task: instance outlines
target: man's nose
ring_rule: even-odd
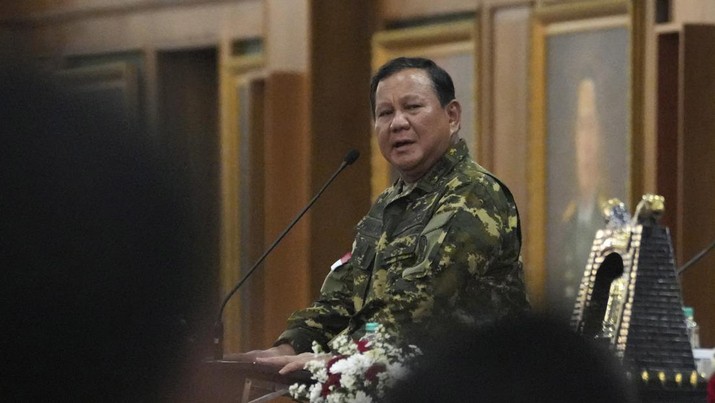
[[[409,123],[405,115],[402,111],[396,111],[391,122],[390,127],[391,131],[399,131],[405,129],[409,127]]]

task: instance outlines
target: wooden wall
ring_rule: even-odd
[[[139,65],[138,93],[144,118],[159,131],[168,124],[166,108],[174,105],[183,114],[195,113],[183,129],[188,139],[202,144],[184,149],[184,162],[201,161],[197,172],[209,180],[200,181],[198,193],[216,197],[205,203],[206,235],[196,247],[202,249],[203,262],[218,285],[215,299],[219,300],[335,170],[349,148],[357,148],[363,156],[342,175],[260,269],[261,273],[242,292],[251,300],[237,298],[226,309],[228,352],[267,346],[283,327],[288,313],[307,304],[315,296],[330,264],[350,248],[355,223],[370,205],[370,119],[367,89],[371,71],[373,34],[403,24],[428,24],[452,15],[473,16],[477,32],[474,46],[478,68],[477,80],[479,161],[508,183],[521,207],[524,228],[540,218],[530,216],[534,195],[529,186],[529,123],[534,112],[530,107],[532,13],[536,9],[558,1],[512,0],[386,0],[337,2],[333,0],[187,0],[173,4],[159,0],[29,0],[1,9],[0,26],[18,38],[31,40],[33,55],[47,67],[65,69],[73,62],[132,56]],[[677,90],[680,69],[688,67],[686,80],[697,80],[699,70],[713,69],[706,57],[684,67],[667,62],[678,55],[660,53],[659,42],[668,47],[668,37],[659,36],[664,29],[676,38],[674,53],[678,51],[686,24],[715,24],[715,9],[708,0],[670,2],[668,20],[656,25],[656,2],[646,0],[634,28],[643,34],[634,51],[640,61],[642,85],[634,88],[640,103],[633,124],[642,132],[635,169],[638,173],[633,190],[674,194],[673,213],[665,219],[678,235],[676,246],[679,263],[707,243],[707,232],[696,239],[683,234],[699,222],[714,223],[712,198],[690,186],[687,177],[676,183],[665,179],[674,173],[658,159],[668,155],[681,163],[678,173],[692,175],[715,170],[709,160],[715,150],[705,135],[689,138],[710,110],[710,101],[693,104],[674,96],[688,92],[658,92],[659,84]],[[715,345],[715,307],[707,292],[715,287],[715,272],[707,259],[683,278],[684,300],[695,307],[696,319],[701,323],[703,344]],[[543,309],[544,268],[538,266],[528,252],[531,240],[525,239],[527,279],[534,304]],[[240,154],[248,138],[253,138],[252,170],[261,170],[250,183],[236,172],[247,157]],[[183,81],[167,76],[186,56],[199,67],[196,71],[182,70]],[[249,124],[237,92],[250,86],[253,121]],[[661,111],[667,103],[685,108],[687,113],[673,116]],[[688,158],[669,155],[667,150],[679,141]],[[190,103],[212,96],[199,108],[190,108]],[[667,127],[683,129],[676,135],[661,131]],[[695,120],[686,120],[690,109],[700,113]],[[261,211],[240,213],[248,204]],[[251,194],[251,203],[241,204],[244,195]],[[184,104],[175,103],[178,96],[187,97]],[[685,81],[686,89],[698,85]]]

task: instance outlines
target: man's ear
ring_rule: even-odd
[[[450,134],[454,134],[458,132],[461,126],[461,104],[456,100],[452,100],[445,108],[449,119],[450,129]]]

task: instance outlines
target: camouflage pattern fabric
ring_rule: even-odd
[[[369,212],[358,224],[350,261],[330,271],[324,283],[319,297],[310,307],[293,313],[288,321],[288,328],[275,343],[290,342],[297,353],[310,351],[313,339],[326,347],[330,339],[344,332],[360,337],[366,322],[378,322],[396,335],[407,337],[412,333],[428,331],[432,318],[474,325],[528,309],[520,257],[521,237],[518,214],[511,192],[491,174],[472,160],[462,139],[445,154],[425,176],[412,186],[407,186],[401,179],[380,195]]]

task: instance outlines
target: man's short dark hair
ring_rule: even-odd
[[[420,69],[425,71],[430,79],[442,107],[444,107],[455,98],[454,84],[449,74],[430,59],[415,57],[399,57],[389,61],[379,68],[371,80],[370,89],[370,94],[371,112],[374,119],[376,90],[380,81],[402,70],[412,68]]]

